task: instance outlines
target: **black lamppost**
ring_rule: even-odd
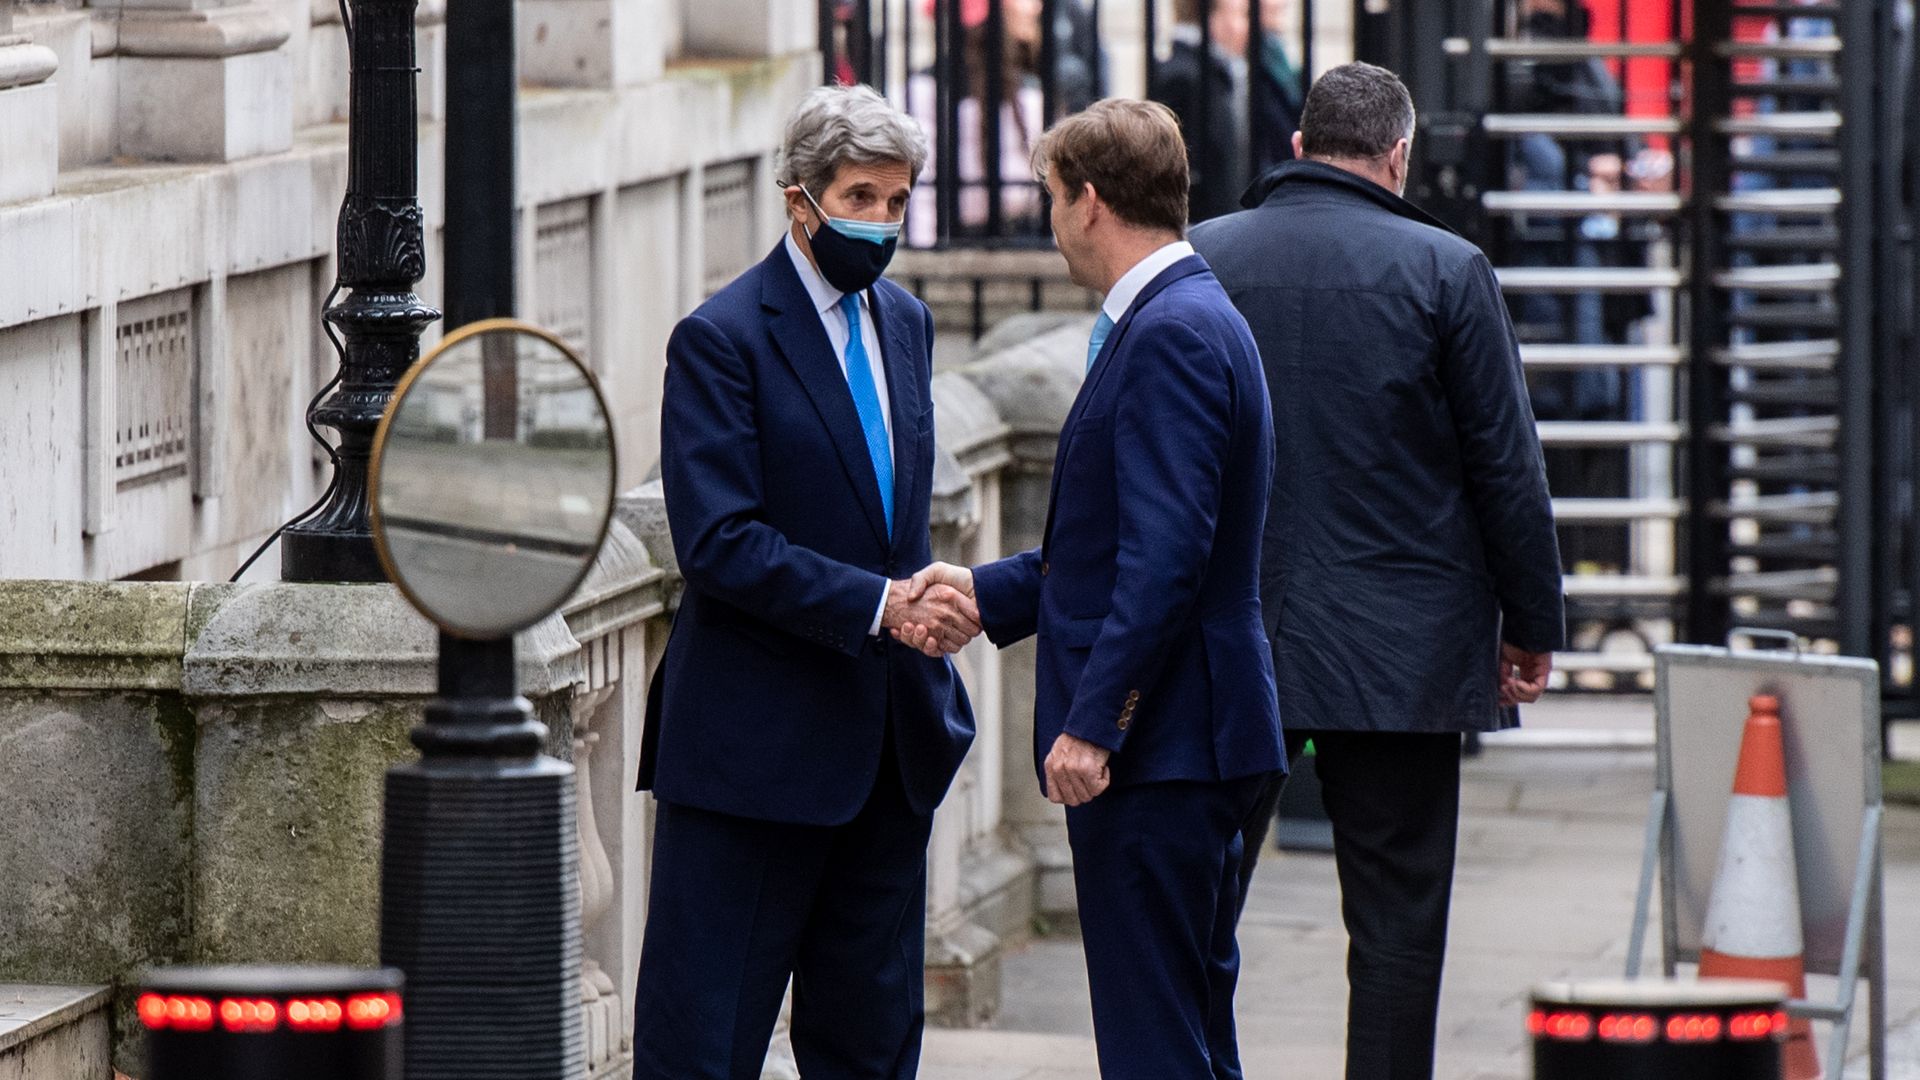
[[[397,381],[418,357],[420,332],[440,316],[412,291],[424,271],[423,212],[417,200],[417,127],[415,40],[415,0],[346,0],[351,10],[343,13],[350,52],[349,182],[337,226],[338,285],[350,294],[323,314],[345,339],[336,392],[312,411],[309,420],[339,433],[333,479],[326,504],[308,519],[287,529],[282,539],[282,578],[292,582],[374,582],[386,580],[374,551],[368,516],[367,470],[373,435]]]
[[[580,915],[573,767],[543,754],[549,735],[517,688],[513,634],[557,609],[585,575],[604,534],[614,486],[610,422],[599,428],[589,489],[601,512],[594,526],[557,547],[551,534],[565,514],[543,502],[566,484],[568,469],[548,463],[538,483],[506,466],[539,458],[537,427],[540,381],[526,382],[566,350],[550,335],[498,321],[514,313],[516,90],[513,0],[460,0],[448,7],[445,274],[449,335],[428,359],[440,393],[462,386],[481,403],[480,430],[463,432],[460,453],[423,468],[401,450],[417,426],[391,419],[383,439],[373,492],[386,567],[410,599],[440,625],[439,694],[411,736],[422,758],[388,772],[384,831],[381,955],[408,977],[407,1080],[474,1080],[485,1077],[566,1080],[585,1074],[585,1051],[579,1011]],[[530,518],[520,522],[497,508],[499,492],[517,487],[527,495],[514,501]],[[422,373],[404,386],[393,413],[411,415]],[[544,592],[534,582],[557,564],[574,575]],[[492,570],[449,578],[446,566],[493,566]],[[569,358],[583,388],[593,384],[577,357]],[[454,512],[463,504],[485,508],[465,516]],[[485,617],[459,617],[462,608],[481,611]]]

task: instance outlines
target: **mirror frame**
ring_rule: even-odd
[[[371,530],[377,557],[389,582],[394,585],[415,609],[449,635],[467,640],[484,641],[510,638],[562,610],[591,573],[609,535],[618,489],[618,446],[614,431],[614,417],[596,374],[575,349],[551,331],[517,318],[503,317],[474,321],[451,331],[409,367],[397,384],[376,428],[368,470],[368,495]],[[583,565],[560,604],[498,635],[446,624],[408,585],[398,572],[388,547],[381,511],[381,484],[383,460],[391,424],[417,378],[443,354],[471,338],[498,331],[526,333],[546,341],[577,366],[586,377],[587,384],[607,422],[608,450],[611,459],[606,506],[594,545],[594,555]]]

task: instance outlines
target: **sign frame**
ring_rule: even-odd
[[[1879,667],[1871,659],[1803,653],[1789,634],[1737,628],[1729,638],[1790,639],[1792,651],[1689,645],[1664,645],[1655,651],[1656,772],[1625,974],[1638,977],[1656,878],[1660,887],[1663,972],[1672,978],[1679,963],[1698,963],[1708,897],[1716,871],[1749,697],[1770,693],[1780,699],[1808,973],[1838,976],[1838,990],[1832,1001],[1790,1000],[1791,1014],[1835,1023],[1827,1055],[1827,1076],[1842,1076],[1859,978],[1869,980],[1869,1053],[1873,1080],[1885,1078],[1884,909],[1881,868],[1881,728]]]

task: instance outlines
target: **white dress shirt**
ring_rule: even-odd
[[[1190,243],[1183,240],[1168,244],[1151,253],[1124,274],[1109,291],[1102,304],[1102,312],[1117,326],[1146,286],[1162,272],[1182,259],[1196,253]]]
[[[848,370],[847,350],[851,339],[849,322],[840,306],[844,294],[829,283],[801,250],[789,229],[785,238],[785,247],[821,321],[845,377]],[[858,296],[861,341],[867,355],[888,437],[889,451],[894,447],[889,390],[880,343],[869,298],[865,293]],[[879,635],[889,589],[883,589],[869,632],[870,637]]]

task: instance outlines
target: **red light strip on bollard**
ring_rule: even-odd
[[[282,1026],[299,1033],[327,1033],[346,1028],[358,1031],[375,1030],[398,1024],[403,1017],[402,1002],[398,993],[376,992],[353,995],[342,1001],[335,998],[294,998],[283,1002],[262,998],[224,998],[217,1001],[199,996],[144,994],[137,999],[136,1009],[142,1024],[149,1029],[185,1032],[210,1032],[216,1024],[231,1033],[264,1033],[278,1030]]]
[[[345,1011],[347,1026],[356,1030],[368,1030],[381,1028],[399,1022],[402,1016],[401,999],[397,993],[371,993],[352,996],[347,1002]]]
[[[1587,1041],[1597,1035],[1601,1041],[1620,1043],[1650,1043],[1657,1039],[1676,1044],[1697,1044],[1721,1041],[1759,1041],[1785,1038],[1789,1018],[1784,1011],[1741,1012],[1728,1018],[1706,1013],[1673,1014],[1662,1021],[1647,1013],[1608,1013],[1598,1018],[1581,1011],[1533,1009],[1527,1016],[1527,1030],[1533,1038],[1569,1042]]]
[[[1528,1031],[1537,1038],[1543,1036],[1561,1041],[1584,1041],[1593,1035],[1594,1021],[1590,1015],[1583,1012],[1534,1010],[1528,1017]]]
[[[280,1008],[273,1000],[228,998],[219,1002],[218,1011],[222,1026],[229,1032],[267,1032],[275,1030],[279,1026]]]
[[[1788,1014],[1782,1011],[1735,1014],[1728,1022],[1728,1036],[1735,1041],[1758,1041],[1773,1038],[1784,1038],[1788,1027]]]
[[[1596,1028],[1602,1041],[1625,1043],[1647,1043],[1653,1041],[1659,1030],[1655,1017],[1647,1014],[1610,1014],[1603,1017]]]
[[[288,1026],[294,1030],[304,1032],[329,1032],[338,1030],[341,1025],[344,1013],[341,1002],[331,999],[295,999],[288,1001],[286,1009]]]

